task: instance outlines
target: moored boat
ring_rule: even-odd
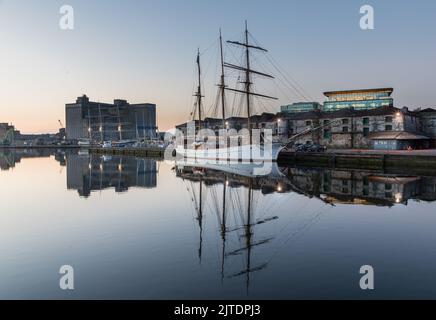
[[[253,102],[253,97],[259,97],[265,99],[277,99],[277,98],[255,92],[253,89],[253,75],[260,76],[267,78],[275,78],[268,74],[251,69],[250,62],[250,50],[257,50],[267,52],[264,48],[254,45],[249,42],[249,34],[246,22],[245,24],[244,42],[232,41],[227,41],[227,43],[243,48],[245,59],[244,65],[237,65],[224,62],[223,47],[221,32],[219,37],[221,65],[221,80],[219,85],[221,101],[222,130],[219,131],[224,134],[219,137],[215,136],[213,140],[218,142],[208,143],[209,137],[202,132],[209,128],[202,128],[203,121],[202,112],[203,101],[201,78],[200,51],[198,51],[196,60],[198,75],[198,88],[195,94],[196,100],[196,108],[195,113],[198,113],[198,119],[194,117],[194,121],[198,121],[198,128],[193,129],[195,137],[191,137],[192,142],[188,143],[186,141],[191,139],[185,136],[176,144],[174,154],[180,155],[184,158],[193,159],[200,161],[213,163],[225,161],[260,162],[273,162],[277,161],[279,154],[285,146],[280,143],[272,141],[272,132],[269,140],[266,136],[266,129],[260,130],[260,139],[253,139],[253,127],[251,121]],[[241,133],[237,145],[230,144],[231,137],[228,129],[226,117],[230,115],[226,112],[226,101],[225,96],[227,91],[244,95],[247,118],[248,137],[243,138]],[[225,69],[232,69],[243,73],[244,80],[239,82],[244,85],[244,89],[229,88],[225,82]]]

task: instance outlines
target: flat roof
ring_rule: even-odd
[[[282,106],[290,106],[294,105],[309,104],[321,104],[318,102],[314,102],[308,101],[306,102],[295,102],[290,104],[284,105]]]
[[[368,93],[383,92],[387,92],[391,95],[394,89],[392,88],[373,88],[371,89],[362,89],[350,90],[346,90],[332,91],[324,92],[324,95],[328,97],[331,95],[341,94],[358,93]]]

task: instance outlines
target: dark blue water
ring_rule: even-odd
[[[85,153],[42,151],[0,151],[0,256],[0,299],[26,298],[215,299],[250,298],[273,299],[329,298],[436,298],[436,177],[341,170],[329,170],[281,167],[282,177],[251,179],[216,171],[179,168],[172,163],[137,158],[91,156]],[[70,264],[74,269],[74,290],[64,291],[59,288],[59,267]],[[359,268],[370,264],[374,269],[374,291],[361,291]]]

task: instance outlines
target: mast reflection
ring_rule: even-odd
[[[259,208],[259,203],[268,204],[268,194],[284,194],[293,192],[304,195],[309,198],[316,198],[328,206],[343,205],[365,205],[382,206],[407,205],[409,200],[436,201],[436,177],[409,176],[351,170],[322,169],[289,167],[280,167],[277,171],[281,174],[274,174],[267,176],[246,176],[236,174],[232,172],[192,165],[175,165],[176,176],[184,180],[191,197],[199,225],[199,258],[201,262],[204,226],[202,222],[206,214],[205,208],[210,207],[209,211],[217,217],[221,246],[220,270],[222,284],[226,278],[244,277],[247,294],[249,293],[251,275],[266,268],[269,262],[253,263],[253,250],[260,246],[265,246],[274,241],[277,235],[267,236],[260,239],[256,236],[264,224],[279,219],[271,208]],[[238,256],[243,258],[244,264],[241,270],[227,270],[229,265],[234,266],[234,263],[228,263],[228,259],[233,259]],[[318,214],[314,219],[310,219],[309,223],[298,229],[297,233],[305,230],[308,225],[317,220]],[[291,207],[290,198],[280,198]],[[265,196],[259,200],[255,199],[262,195]],[[230,237],[237,240],[229,242]],[[240,244],[235,246],[235,242]]]

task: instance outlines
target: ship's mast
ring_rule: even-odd
[[[225,123],[225,84],[224,67],[224,63],[223,48],[222,41],[221,28],[219,32],[220,46],[221,68],[221,85],[220,83],[221,95],[222,113],[223,129],[225,129],[226,128]]]
[[[250,56],[248,42],[248,32],[247,21],[245,21],[245,37],[246,59],[246,69],[245,84],[246,92],[247,114],[247,120],[248,130],[250,131],[249,138],[250,145],[252,144],[251,125],[251,121],[250,116],[251,118],[250,107],[250,98],[251,100],[250,93],[251,86],[250,75]]]
[[[202,122],[201,109],[202,102],[201,83],[201,76],[200,57],[200,52],[198,48],[197,60],[196,61],[198,69],[198,87],[197,92],[195,95],[197,98],[197,103],[199,118],[199,131],[200,131],[202,127],[201,120]]]
[[[245,90],[241,90],[230,88],[225,88],[235,92],[242,93],[246,95],[247,112],[247,119],[248,129],[250,133],[250,144],[252,144],[251,125],[251,96],[256,96],[265,98],[276,99],[277,101],[277,98],[265,95],[252,92],[251,87],[252,84],[251,79],[251,74],[260,75],[269,78],[275,78],[268,74],[257,71],[251,69],[250,60],[250,49],[261,50],[259,51],[267,52],[267,50],[258,46],[252,45],[249,42],[249,35],[247,21],[245,21],[245,38],[243,43],[236,41],[226,41],[232,44],[241,46],[245,48],[245,57],[246,55],[245,67],[231,64],[225,62],[223,66],[245,72],[245,81],[243,82],[245,85]]]

